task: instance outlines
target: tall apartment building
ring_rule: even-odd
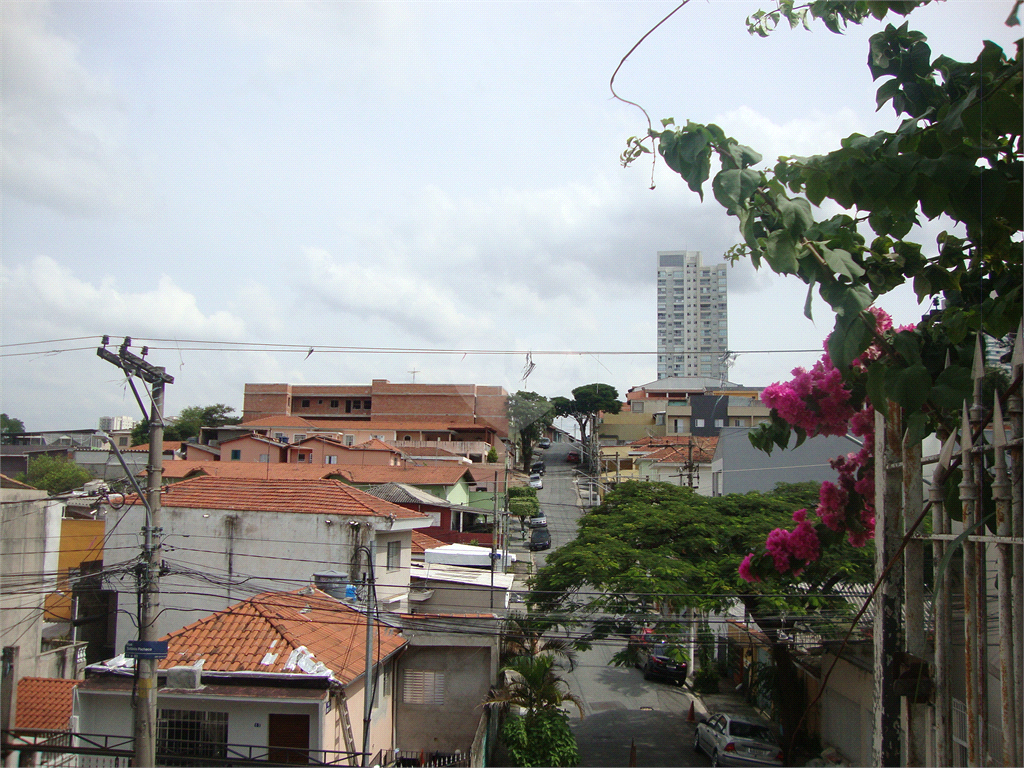
[[[704,265],[700,251],[658,251],[657,292],[658,302],[657,339],[658,361],[656,378],[686,377],[726,378],[725,356],[728,348],[727,264]]]

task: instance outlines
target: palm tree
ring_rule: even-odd
[[[580,699],[568,691],[567,683],[556,673],[556,657],[550,652],[541,652],[535,655],[521,655],[512,657],[500,670],[505,673],[502,685],[493,691],[485,703],[514,704],[526,710],[527,717],[540,711],[560,709],[563,702],[571,702],[576,705],[583,718],[583,708]]]
[[[514,615],[507,618],[502,638],[501,659],[506,665],[514,658],[520,656],[537,656],[545,652],[562,660],[565,664],[567,671],[573,671],[577,661],[577,655],[571,641],[566,638],[547,638],[543,636],[545,629],[549,628],[550,623],[527,616]]]

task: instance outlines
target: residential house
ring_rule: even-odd
[[[746,493],[751,491],[770,492],[779,482],[792,483],[810,481],[816,482],[835,481],[836,472],[829,463],[836,458],[860,451],[862,442],[851,436],[819,436],[806,440],[798,446],[766,453],[754,447],[748,439],[749,429],[744,427],[730,427],[722,430],[711,463],[711,495],[719,496],[731,493]]]
[[[508,610],[510,594],[515,575],[497,570],[460,566],[441,563],[412,563],[410,574],[411,581],[410,613],[447,614],[482,613],[487,612],[503,617]],[[443,551],[442,547],[433,549],[431,553]],[[488,556],[489,552],[484,550],[483,555]]]
[[[189,441],[183,444],[183,459],[189,461],[204,461],[206,462],[219,461],[221,457],[221,452],[219,447]]]
[[[314,465],[349,465],[402,466],[406,463],[402,451],[378,439],[373,439],[357,445],[349,446],[331,436],[316,434],[287,446],[285,450],[285,460],[289,463],[304,463]]]
[[[395,482],[415,486],[449,502],[461,505],[468,505],[470,496],[470,482],[472,478],[467,467],[461,465],[451,466],[407,466],[406,467],[339,465],[337,469],[337,476],[349,483],[365,490],[367,487]]]
[[[367,571],[366,549],[374,547],[377,594],[384,610],[407,611],[412,530],[430,525],[430,517],[373,497],[334,479],[247,479],[201,476],[166,486],[162,495],[160,516],[164,573],[161,579],[160,610],[156,623],[159,635],[177,630],[197,614],[221,610],[253,591],[270,591],[309,583],[317,572],[338,569],[347,575],[351,583],[361,583]],[[128,565],[140,552],[139,532],[145,523],[145,508],[136,497],[129,497],[124,504],[108,507],[105,558],[109,585],[118,592],[117,649],[136,633],[130,618],[136,613],[136,583]]]
[[[4,757],[7,765],[61,766],[68,764],[65,756],[60,750],[68,744],[74,722],[72,718],[74,690],[82,680],[41,677],[23,677],[17,683],[17,709],[12,728],[5,733],[5,746],[12,745],[11,754]]]
[[[762,390],[700,377],[672,377],[631,388],[626,395],[626,400],[619,414],[602,413],[597,430],[598,441],[603,445],[621,445],[647,437],[660,437],[676,435],[716,436],[721,428],[728,426],[752,427],[770,418],[770,409],[759,400]]]
[[[225,441],[218,446],[221,452],[219,460],[234,462],[271,464],[280,463],[285,460],[287,446],[280,442],[251,432]]]
[[[314,762],[347,765],[362,764],[364,704],[367,693],[366,614],[314,587],[291,591],[263,593],[220,610],[163,637],[168,645],[167,657],[159,662],[157,701],[157,754],[160,761],[245,758],[278,764]],[[89,666],[78,690],[76,712],[82,732],[126,737],[131,734],[132,661],[121,656],[100,665]],[[408,642],[389,626],[377,625],[373,630],[372,698],[369,754],[393,750],[396,661]]]
[[[445,543],[476,543],[489,546],[492,542],[493,510],[472,507],[452,503],[418,487],[405,483],[392,482],[364,488],[367,493],[411,510],[431,516],[431,526],[420,530],[424,533]]]
[[[700,495],[711,495],[711,463],[718,438],[688,435],[663,438],[646,438],[631,444],[629,453],[636,469],[636,479],[653,482],[665,482],[675,485],[692,487]]]
[[[0,474],[0,580],[4,588],[0,592],[0,646],[2,650],[2,675],[0,679],[0,720],[4,729],[14,725],[18,681],[23,677],[77,676],[79,660],[84,664],[83,646],[60,639],[51,642],[48,638],[44,607],[47,593],[56,590],[64,501],[50,498],[46,493]]]

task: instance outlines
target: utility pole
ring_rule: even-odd
[[[103,336],[103,346],[97,349],[97,355],[123,370],[150,426],[147,495],[142,500],[147,512],[142,558],[137,568],[139,597],[139,650],[135,660],[135,673],[137,681],[137,693],[135,697],[133,733],[134,741],[134,766],[156,766],[157,672],[160,656],[154,645],[157,639],[155,621],[159,611],[159,582],[162,565],[160,516],[163,442],[163,406],[165,385],[174,381],[163,368],[154,366],[129,351],[131,339],[127,336],[116,354],[106,349],[109,337]],[[133,381],[132,376],[137,376],[150,385],[151,404],[148,415]],[[142,351],[144,356],[148,350],[144,347]]]
[[[372,711],[375,685],[374,667],[373,630],[373,614],[376,608],[374,570],[375,548],[375,537],[371,535],[368,544],[364,549],[368,560],[368,564],[365,581],[366,587],[366,619],[364,703],[364,711],[362,757],[361,763],[364,768],[369,765],[370,756],[369,752],[371,740]]]

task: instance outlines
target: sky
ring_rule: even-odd
[[[622,58],[677,2],[530,0],[479,2],[183,2],[22,2],[3,0],[2,13],[0,275],[2,290],[1,409],[33,430],[93,429],[101,416],[141,415],[122,372],[95,354],[103,334],[117,347],[125,336],[176,379],[166,391],[166,415],[188,406],[224,403],[240,410],[245,382],[367,384],[372,381],[491,384],[555,397],[597,380],[624,391],[656,379],[656,253],[665,250],[699,250],[713,264],[739,239],[736,226],[707,192],[704,203],[662,165],[618,163],[627,138],[648,130],[643,112],[612,97],[608,82]],[[895,129],[899,122],[889,106],[877,112],[866,62],[868,37],[885,25],[874,21],[838,37],[825,30],[779,30],[766,40],[748,35],[743,20],[763,2],[693,0],[640,44],[615,77],[616,92],[660,119],[714,123],[773,163],[776,157],[827,152],[849,134]],[[832,325],[832,314],[819,298],[813,322],[802,316],[805,286],[741,263],[729,270],[729,347],[738,353],[729,380],[762,387],[814,362],[821,344]],[[984,38],[1010,49],[1018,34],[1003,25],[1011,0],[949,0],[912,13],[910,26],[925,33],[935,54],[973,61]],[[907,288],[880,302],[902,324],[923,313]],[[936,220],[919,232],[927,247],[948,224]]]

